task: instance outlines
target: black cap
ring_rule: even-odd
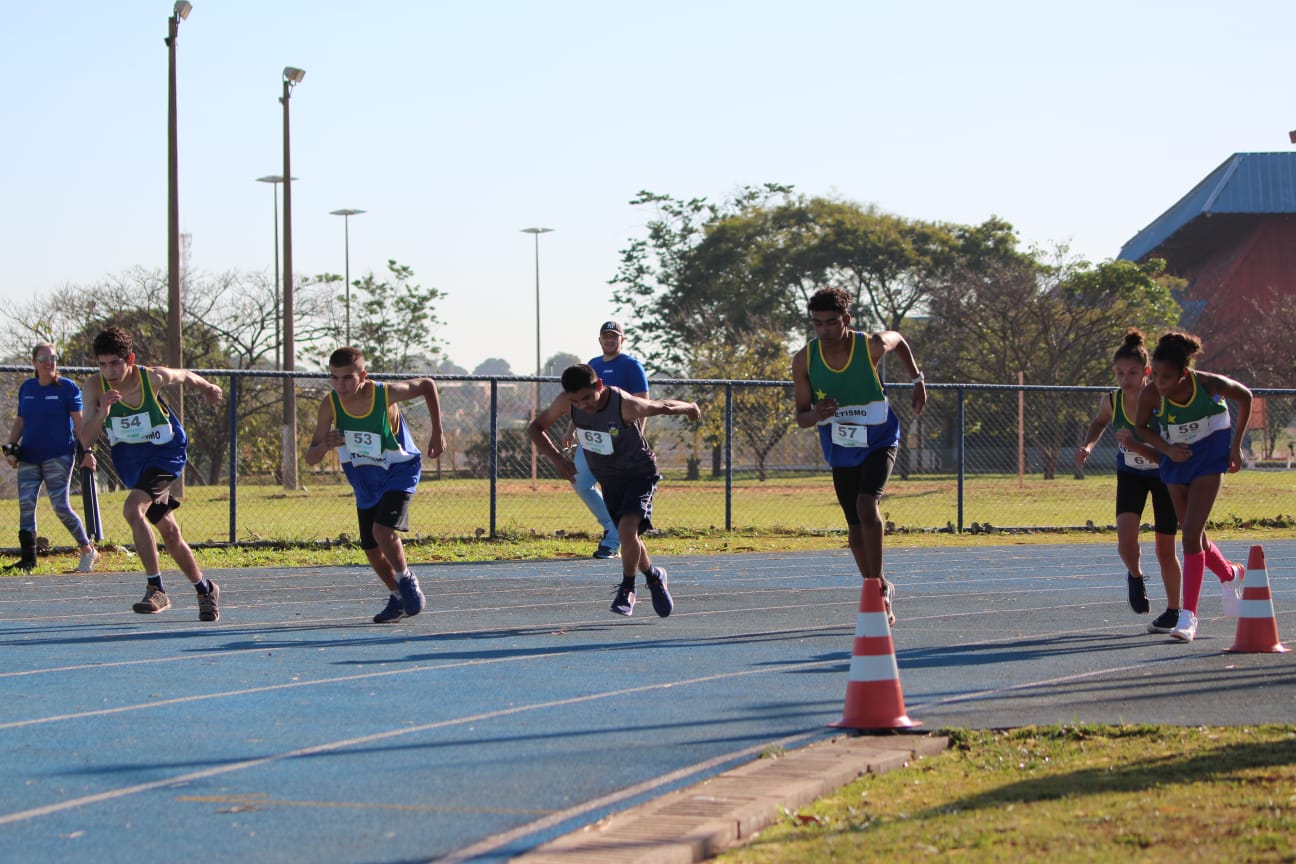
[[[624,335],[621,325],[617,321],[609,320],[602,324],[599,331],[600,335],[607,332],[612,331]]]

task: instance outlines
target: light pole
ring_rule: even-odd
[[[176,59],[176,45],[180,20],[186,20],[192,9],[192,4],[183,0],[177,0],[173,7],[173,13],[168,20],[168,36],[165,41],[168,48],[169,63],[168,86],[168,298],[166,344],[166,364],[174,369],[183,366],[181,341],[182,337],[181,315],[182,311],[180,261],[180,235],[178,201],[178,137]],[[183,423],[183,388],[179,387],[176,402],[176,413],[179,421]],[[177,494],[183,494],[183,476],[178,481]]]
[[[344,208],[330,212],[330,215],[342,216],[344,220],[345,274],[345,343],[351,346],[351,317],[349,263],[349,216],[362,214],[368,211],[357,209]]]
[[[283,107],[283,164],[282,179],[284,190],[283,221],[284,274],[283,283],[283,365],[284,371],[291,372],[295,369],[294,344],[291,198],[290,141],[290,114],[289,109],[291,88],[303,80],[305,71],[294,67],[284,67],[283,74],[281,103]],[[282,435],[282,462],[283,488],[290,491],[297,490],[297,460],[295,386],[292,376],[285,376],[284,382],[283,426]]]
[[[539,377],[541,373],[541,344],[540,340],[541,326],[539,247],[539,238],[541,234],[553,232],[554,229],[543,227],[528,227],[520,231],[534,235],[536,331],[535,338],[535,374],[537,378],[534,387],[533,407],[531,417],[532,421],[540,414],[540,386]],[[531,450],[531,462],[532,490],[538,489],[537,476],[537,451],[533,443]]]
[[[279,215],[277,190],[278,184],[283,182],[283,177],[279,175],[268,175],[256,179],[260,182],[273,184],[273,203],[274,207],[273,216],[274,240],[274,310],[275,356],[274,360],[276,370],[281,369],[281,344],[280,289],[279,227],[278,223]]]

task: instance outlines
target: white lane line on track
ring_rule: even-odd
[[[695,678],[639,686],[496,710],[315,745],[272,755],[186,773],[167,778],[78,797],[64,801],[0,815],[0,825],[10,824],[159,789],[192,782],[293,759],[333,752],[351,747],[363,746],[408,735],[503,718],[534,711],[562,708],[612,698],[759,675],[779,674],[839,663],[839,659],[794,664],[773,669],[766,668],[714,674]]]

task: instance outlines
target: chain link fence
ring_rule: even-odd
[[[910,384],[891,384],[888,392],[901,421],[903,441],[882,509],[892,531],[970,531],[1114,526],[1116,444],[1111,428],[1106,431],[1081,474],[1072,461],[1106,388],[929,384],[926,409],[913,417]],[[226,399],[213,408],[190,393],[183,400],[191,450],[179,520],[193,544],[349,542],[356,536],[355,501],[333,453],[316,467],[301,460],[329,386],[322,374],[199,370],[225,389]],[[800,533],[837,532],[845,527],[814,430],[795,427],[791,384],[784,381],[651,380],[652,397],[688,399],[702,406],[702,422],[662,417],[648,419],[647,432],[663,472],[652,519],[657,528],[674,532],[748,530]],[[410,511],[413,538],[464,538],[535,534],[598,538],[601,529],[545,458],[535,459],[525,432],[535,406],[548,406],[560,388],[556,378],[437,376],[447,448],[437,460],[425,459],[423,479]],[[1227,476],[1213,515],[1215,524],[1292,524],[1296,506],[1296,390],[1260,390],[1244,445],[1247,468]],[[99,442],[97,479],[106,541],[127,544],[131,535],[119,512],[126,493],[112,471],[105,441]],[[295,381],[297,488],[284,488],[283,379]],[[0,366],[0,416],[15,417],[17,388],[31,369]],[[425,448],[431,431],[425,405],[416,399],[401,406],[417,442]],[[70,542],[43,498],[38,522],[56,546]],[[0,464],[0,499],[15,499],[15,472]],[[63,373],[79,383],[94,370],[74,368]],[[16,501],[10,508],[15,539],[18,517]],[[550,433],[561,438],[565,420]]]

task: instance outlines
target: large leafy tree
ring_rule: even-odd
[[[357,325],[353,329],[356,341],[365,354],[367,368],[376,372],[411,372],[411,361],[420,356],[427,362],[436,363],[443,352],[435,332],[440,323],[434,304],[446,294],[437,288],[425,288],[412,282],[413,269],[390,259],[387,263],[387,278],[379,280],[372,272],[352,284],[361,295]]]
[[[647,366],[671,374],[688,369],[693,346],[705,339],[721,338],[730,320],[749,313],[763,317],[776,312],[781,298],[752,275],[761,270],[751,262],[755,231],[763,229],[760,211],[773,198],[790,194],[791,187],[771,183],[744,187],[731,199],[716,203],[703,198],[681,199],[642,190],[630,203],[635,206],[655,208],[655,215],[648,221],[646,237],[633,238],[622,251],[619,267],[612,280],[614,300],[626,318],[635,322],[636,346]],[[731,217],[740,217],[724,240],[701,253],[695,252],[710,231]],[[753,225],[742,224],[741,219],[754,219]],[[695,253],[710,261],[694,261]]]
[[[785,381],[789,378],[790,358],[787,342],[781,329],[764,326],[752,331],[741,341],[712,340],[700,346],[694,369],[694,377],[750,381]],[[770,453],[794,427],[790,385],[781,388],[735,384],[730,391],[732,395],[733,427],[737,444],[754,458],[759,481],[768,478],[767,460]],[[711,404],[706,404],[698,428],[702,439],[715,446],[724,440],[726,405],[717,397]],[[706,393],[714,397],[719,393],[711,387]]]
[[[927,368],[948,379],[989,384],[1017,384],[1020,375],[1026,385],[1102,385],[1111,383],[1111,355],[1131,325],[1153,334],[1175,323],[1180,311],[1171,294],[1171,282],[1161,276],[1165,263],[1157,259],[1141,265],[1126,261],[1105,261],[1096,265],[1073,256],[1062,246],[1047,256],[1035,250],[1025,254],[999,236],[975,232],[961,237],[966,251],[944,285],[932,294],[924,355]],[[1065,432],[1073,425],[1085,421],[1093,408],[1087,401],[1059,394],[1030,393],[1024,431],[1041,452],[1045,477],[1054,478]],[[979,396],[970,407],[974,417],[981,410],[1002,414],[1013,394]]]

